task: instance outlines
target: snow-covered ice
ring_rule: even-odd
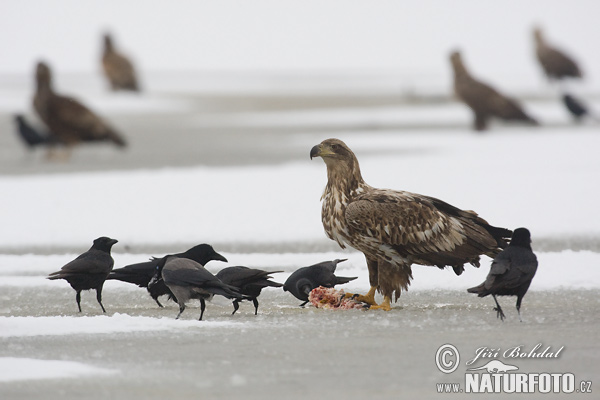
[[[72,378],[82,377],[92,375],[110,375],[118,371],[95,367],[77,362],[60,360],[45,360],[24,358],[6,357],[0,357],[0,370],[3,374],[0,374],[0,383],[5,382],[24,380]]]
[[[102,334],[122,332],[135,332],[169,330],[180,330],[185,328],[208,329],[215,327],[234,326],[236,322],[221,322],[209,321],[205,324],[200,325],[192,321],[177,321],[172,318],[152,318],[140,316],[133,316],[117,313],[110,316],[80,317],[63,316],[53,317],[0,317],[0,337],[20,337],[87,334]]]

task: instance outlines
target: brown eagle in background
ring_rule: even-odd
[[[559,80],[561,79],[570,77],[575,78],[581,78],[582,74],[580,69],[574,60],[561,51],[553,47],[549,46],[544,38],[540,28],[534,28],[534,37],[536,49],[536,56],[545,73],[550,80],[555,79]]]
[[[117,52],[114,47],[112,37],[108,34],[104,34],[104,47],[102,59],[102,66],[105,74],[111,86],[112,90],[123,90],[140,91],[135,71],[131,62],[123,55]]]
[[[340,139],[328,139],[310,149],[310,157],[322,157],[327,167],[328,182],[322,197],[322,221],[327,236],[344,248],[348,245],[364,253],[367,263],[371,288],[366,296],[357,296],[359,300],[381,309],[390,310],[392,296],[396,302],[403,290],[407,290],[412,278],[411,264],[436,266],[442,269],[450,265],[458,276],[463,272],[465,262],[479,267],[480,255],[484,254],[493,257],[506,247],[511,230],[491,226],[473,211],[464,211],[435,198],[408,192],[373,188],[363,181],[357,157]],[[378,306],[374,299],[376,290],[384,296],[383,302]]]
[[[485,130],[489,119],[493,117],[505,120],[521,121],[538,126],[538,122],[533,118],[526,114],[519,104],[514,100],[503,95],[490,86],[473,78],[464,65],[460,52],[456,51],[451,53],[450,59],[454,72],[454,89],[455,93],[467,106],[471,108],[474,114],[474,128],[477,130]]]
[[[37,86],[33,101],[34,108],[39,116],[59,143],[66,145],[69,149],[80,142],[95,141],[111,141],[122,148],[127,144],[120,134],[94,113],[75,99],[57,94],[53,91],[50,67],[43,62],[38,62],[36,70],[36,80]]]

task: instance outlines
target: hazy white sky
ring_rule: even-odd
[[[531,28],[536,22],[544,27],[550,39],[577,57],[591,76],[596,70],[600,74],[599,29],[600,0],[517,0],[487,1],[471,0],[437,1],[275,0],[163,1],[136,0],[4,0],[0,5],[0,72],[30,72],[37,59],[45,59],[59,71],[94,71],[98,69],[101,33],[106,30],[113,31],[118,46],[133,57],[140,66],[147,70],[252,70],[267,71],[298,70],[392,70],[432,72],[448,70],[447,53],[457,47],[464,50],[466,62],[478,70],[493,73],[540,75],[532,53]]]

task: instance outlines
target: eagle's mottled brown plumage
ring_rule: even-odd
[[[523,121],[532,124],[537,125],[538,123],[535,119],[526,114],[519,104],[514,100],[503,95],[490,86],[473,78],[464,65],[460,53],[456,51],[451,54],[450,58],[454,73],[454,88],[455,94],[474,112],[474,127],[477,131],[486,129],[488,120],[493,117],[505,120],[510,120]]]
[[[363,181],[356,155],[339,139],[328,139],[311,149],[311,157],[321,156],[326,163],[328,180],[322,199],[322,221],[327,236],[344,248],[348,245],[364,253],[367,261],[371,290],[364,301],[374,303],[375,288],[383,295],[388,307],[393,294],[397,300],[402,290],[406,290],[412,278],[411,263],[441,267],[452,266],[457,274],[462,273],[464,263],[470,263],[479,267],[479,257],[483,254],[493,257],[505,247],[512,231],[491,226],[473,211],[464,211],[435,198],[403,191],[373,188]]]
[[[139,91],[139,87],[135,71],[132,64],[128,58],[115,50],[111,36],[107,33],[104,37],[104,49],[102,59],[102,65],[106,76],[113,90],[124,90]]]
[[[34,108],[39,116],[60,143],[71,146],[84,141],[111,141],[121,147],[127,144],[118,132],[117,132],[94,113],[75,99],[57,94],[52,90],[51,71],[45,63],[41,62],[37,65],[36,74],[37,88],[33,100]]]
[[[540,28],[534,28],[534,37],[536,49],[536,56],[545,73],[549,79],[561,79],[569,77],[576,78],[581,78],[582,74],[580,69],[575,61],[563,52],[553,47],[548,45],[543,36]]]

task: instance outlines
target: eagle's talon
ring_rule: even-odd
[[[375,309],[387,311],[391,311],[391,300],[389,297],[385,296],[383,302],[379,305],[375,305],[370,307],[370,309]]]

